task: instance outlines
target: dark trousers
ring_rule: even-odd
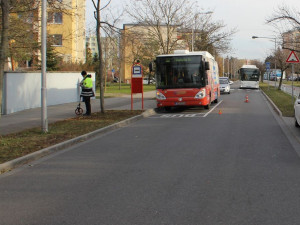
[[[91,114],[91,108],[90,97],[83,96],[83,101],[85,102],[86,110],[86,114],[89,115]]]

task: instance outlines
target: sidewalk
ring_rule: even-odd
[[[34,108],[6,115],[2,115],[0,119],[0,135],[3,135],[18,132],[27,129],[35,127],[42,127],[41,116],[42,115],[41,108]],[[49,106],[47,108],[47,115],[48,123],[52,123],[58,121],[74,117],[76,117],[75,112],[78,102],[68,103],[59,105]],[[125,95],[120,97],[113,97],[105,98],[104,106],[105,110],[131,110],[131,95]],[[152,109],[156,107],[155,95],[155,91],[148,92],[144,92],[144,110],[148,109]],[[142,103],[141,94],[134,94],[133,97],[133,109],[138,110],[142,109]],[[100,112],[100,99],[91,99],[92,108],[92,112]],[[85,110],[85,106],[83,102],[81,102],[81,108]]]

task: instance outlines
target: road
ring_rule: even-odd
[[[37,225],[60,224],[151,225],[206,225],[210,224],[239,225],[257,224],[262,225],[285,225],[299,224],[300,218],[299,210],[300,198],[299,194],[300,184],[300,159],[296,152],[300,145],[292,145],[284,133],[262,94],[257,90],[234,90],[228,95],[223,95],[216,108],[210,111],[202,109],[177,110],[169,113],[159,113],[128,126],[103,135],[0,176],[0,224],[10,225],[23,224]],[[247,94],[249,102],[244,102]]]

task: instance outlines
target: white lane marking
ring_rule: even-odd
[[[152,116],[148,118],[188,118],[203,117],[203,115],[206,115],[203,113],[195,113],[193,114],[167,114],[156,116]]]
[[[206,113],[196,113],[190,114],[192,113],[186,114],[183,113],[179,114],[166,114],[154,116],[148,117],[151,118],[189,118],[204,117],[208,116],[215,108],[223,102],[223,100],[222,100],[212,108]]]
[[[221,100],[218,104],[214,106],[211,110],[206,113],[203,117],[205,117],[211,113],[217,106],[223,102],[223,100]]]

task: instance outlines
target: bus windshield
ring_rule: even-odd
[[[179,88],[199,88],[205,86],[205,78],[202,60],[202,56],[183,56],[157,57],[156,62],[156,83],[158,89]]]
[[[259,81],[259,71],[258,69],[248,68],[241,68],[240,71],[241,81]]]

